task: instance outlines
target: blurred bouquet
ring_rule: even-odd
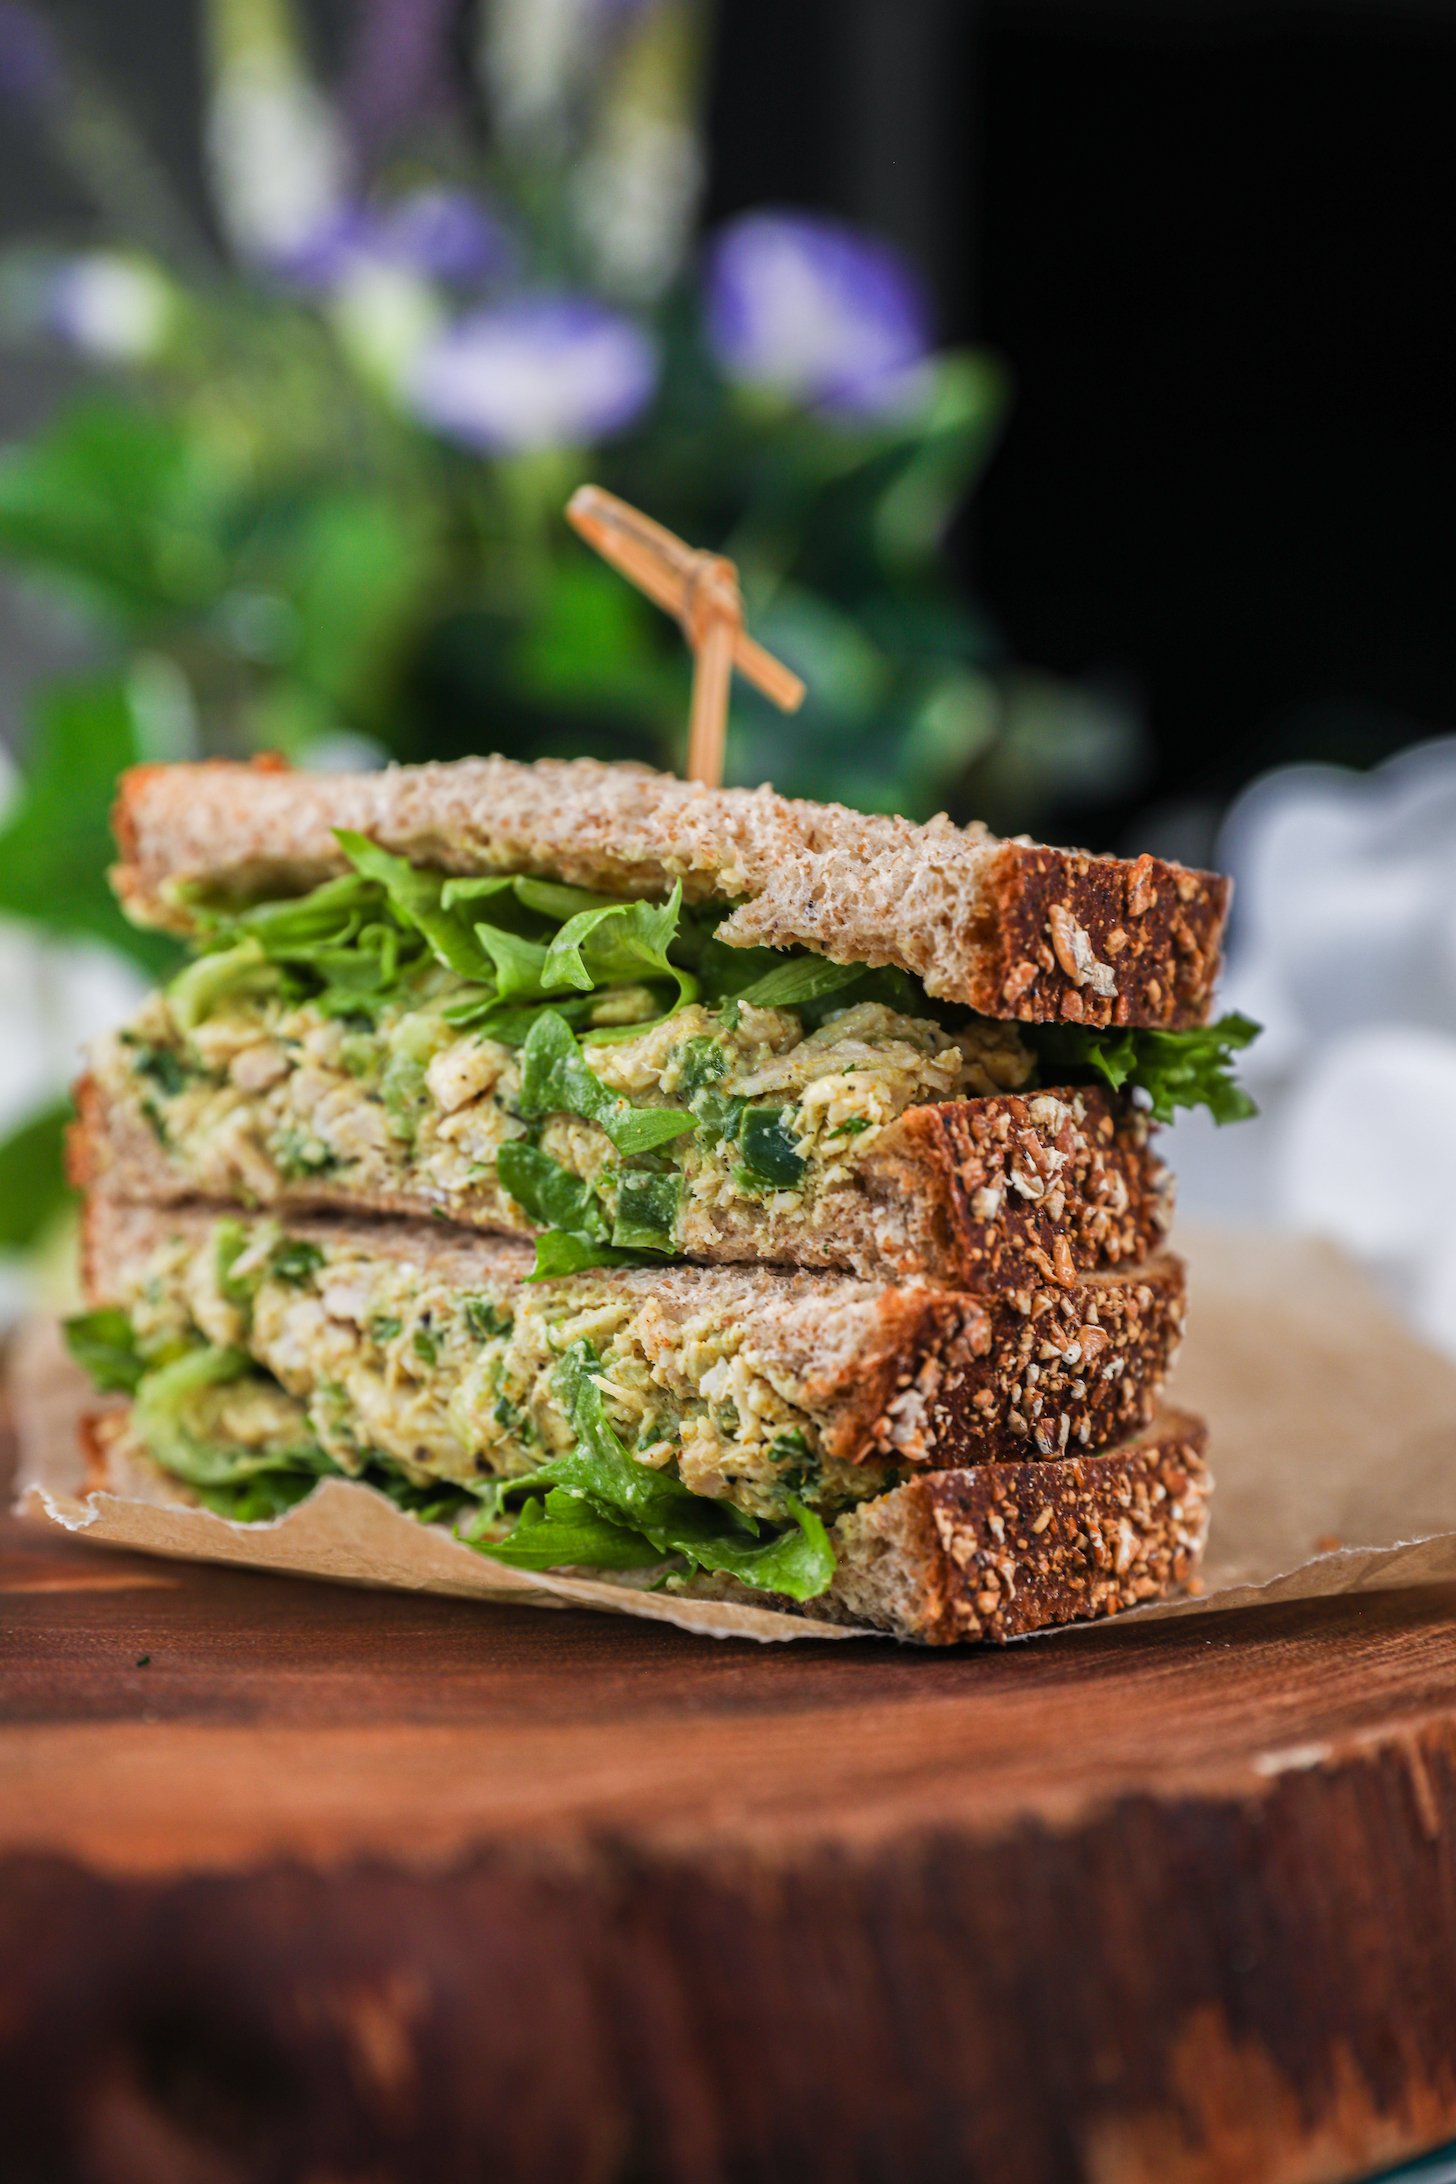
[[[1260,1117],[1237,1131],[1209,1131],[1198,1116],[1179,1123],[1176,1151],[1184,1207],[1328,1235],[1363,1260],[1428,1337],[1456,1355],[1456,753],[1456,739],[1414,747],[1365,776],[1326,766],[1294,766],[1265,775],[1234,805],[1225,826],[1219,858],[1236,879],[1235,931],[1225,987],[1229,1005],[1249,1011],[1270,1028],[1246,1058],[1243,1074],[1260,1103]]]
[[[702,14],[679,0],[360,0],[340,88],[326,98],[310,70],[287,0],[207,0],[209,208],[194,216],[81,55],[59,48],[47,9],[0,0],[0,115],[70,163],[113,238],[81,254],[29,247],[0,265],[0,328],[12,341],[49,342],[93,368],[90,388],[29,442],[0,454],[0,561],[78,613],[97,674],[44,698],[1,832],[0,915],[149,961],[156,950],[121,925],[104,892],[105,814],[114,774],[133,759],[276,748],[303,764],[588,751],[674,763],[685,717],[686,667],[672,626],[569,537],[560,514],[569,491],[588,475],[737,561],[756,633],[806,677],[812,695],[791,736],[752,692],[736,692],[730,775],[915,815],[947,803],[1024,827],[1053,786],[1114,777],[1123,723],[1077,692],[1013,670],[992,630],[946,581],[943,536],[993,442],[1005,398],[1001,370],[985,354],[936,352],[920,284],[892,251],[823,217],[765,210],[732,222],[696,251]],[[34,1181],[60,1126],[54,1107],[0,1157],[0,1242],[24,1243],[50,1203]],[[36,957],[20,984],[66,978],[65,959]],[[27,1103],[0,1082],[0,1127]],[[12,998],[7,1033],[30,1020]]]

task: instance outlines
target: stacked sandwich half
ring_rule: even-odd
[[[1201,1100],[1227,1119],[1245,1106],[1227,1071],[1250,1026],[1207,1024],[1227,885],[1146,857],[1126,863],[746,792],[711,790],[633,768],[483,760],[345,779],[227,765],[139,769],[122,785],[116,886],[130,916],[183,937],[190,959],[93,1061],[80,1089],[74,1165],[87,1191],[85,1313],[71,1342],[114,1401],[92,1424],[93,1451],[114,1486],[148,1479],[244,1523],[276,1519],[330,1473],[358,1478],[503,1562],[790,1607],[934,1642],[1007,1636],[1161,1596],[1188,1580],[1207,1527],[1203,1426],[1158,1401],[1184,1313],[1183,1267],[1165,1248],[1169,1192],[1150,1139],[1156,1119]]]

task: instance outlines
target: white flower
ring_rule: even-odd
[[[290,256],[331,223],[344,200],[347,180],[345,146],[333,112],[309,80],[289,14],[284,8],[237,0],[211,0],[209,13],[215,75],[207,138],[219,209],[227,233],[242,257],[265,263]]]
[[[81,352],[107,362],[136,365],[159,355],[170,333],[176,309],[174,291],[160,271],[145,260],[113,252],[93,252],[61,262],[51,281],[45,314],[54,331]]]

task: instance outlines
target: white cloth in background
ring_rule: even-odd
[[[1280,769],[1252,785],[1231,807],[1218,857],[1238,886],[1221,1006],[1244,1009],[1268,1027],[1240,1070],[1263,1110],[1257,1121],[1217,1131],[1202,1114],[1180,1121],[1169,1144],[1187,1211],[1324,1233],[1358,1255],[1426,1335],[1456,1356],[1456,737],[1421,745],[1365,775],[1319,765]]]

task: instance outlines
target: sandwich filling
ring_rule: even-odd
[[[673,1312],[650,1292],[593,1274],[537,1287],[502,1276],[472,1288],[343,1239],[325,1244],[286,1234],[274,1223],[217,1219],[204,1242],[175,1235],[130,1272],[125,1300],[73,1320],[70,1345],[101,1387],[130,1394],[133,1444],[217,1512],[248,1522],[281,1514],[329,1473],[368,1480],[417,1515],[466,1520],[466,1535],[486,1551],[536,1566],[625,1566],[676,1559],[685,1568],[721,1569],[784,1592],[828,1582],[833,1566],[823,1522],[914,1473],[888,1456],[850,1462],[832,1453],[829,1403],[758,1356],[732,1303]]]
[[[1231,1056],[1256,1029],[1241,1017],[1182,1032],[1114,1031],[994,1022],[931,1000],[908,974],[792,951],[728,948],[715,935],[724,912],[684,906],[679,885],[665,903],[614,899],[522,875],[456,878],[413,866],[359,835],[338,836],[352,872],[296,899],[239,909],[190,904],[199,939],[195,958],[104,1051],[97,1074],[106,1093],[141,1117],[197,1192],[263,1204],[316,1185],[388,1202],[391,1193],[424,1193],[441,1212],[538,1236],[538,1273],[554,1273],[704,1250],[727,1218],[766,1206],[778,1232],[812,1234],[825,1204],[854,1183],[882,1133],[913,1106],[1084,1081],[1138,1088],[1156,1118],[1202,1103],[1224,1121],[1252,1111],[1230,1074]]]

